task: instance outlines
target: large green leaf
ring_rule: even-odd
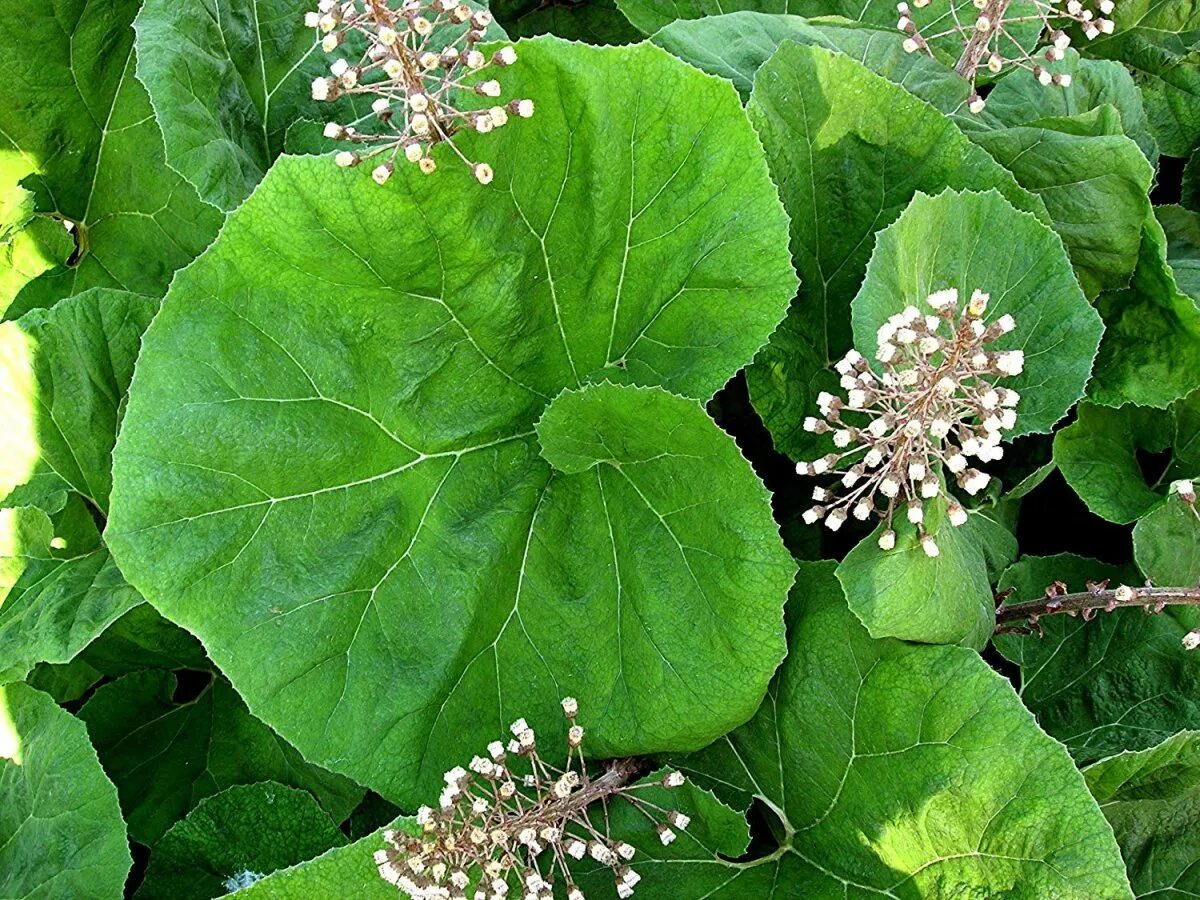
[[[851,307],[857,347],[873,349],[880,324],[912,303],[918,305],[933,291],[954,286],[965,296],[978,288],[992,295],[987,318],[1011,313],[1017,324],[1008,340],[1026,354],[1023,374],[1003,381],[1021,394],[1013,436],[1049,431],[1082,394],[1103,326],[1081,292],[1057,235],[1030,215],[1015,209],[998,193],[958,193],[948,190],[934,198],[918,194],[896,222],[878,235],[863,284]],[[871,538],[852,550],[838,570],[852,607],[874,636],[938,642],[964,642],[977,648],[985,644],[994,620],[988,558],[1012,559],[1016,549],[1002,526],[981,515],[961,531],[934,521],[940,555],[926,559],[915,528],[902,523],[895,552],[881,552]]]
[[[746,372],[752,399],[772,435],[776,448],[796,459],[814,454],[815,440],[801,428],[818,392],[837,383],[827,366],[852,347],[849,305],[862,280],[878,232],[896,220],[917,192],[936,193],[946,188],[998,188],[1018,206],[1045,212],[1041,202],[1021,189],[1003,168],[961,134],[947,117],[847,56],[816,47],[785,43],[758,74],[748,110],[766,149],[769,164],[791,218],[791,251],[803,285],[785,320]],[[869,345],[859,347],[864,353],[874,351],[874,331]],[[1005,256],[1005,267],[1021,255]]]
[[[154,845],[145,877],[135,896],[141,900],[204,900],[231,892],[270,873],[310,859],[348,842],[325,811],[304,791],[269,781],[231,787],[204,799]]]
[[[57,268],[37,278],[24,288],[13,307],[19,313],[95,286],[115,287],[152,295],[162,294],[173,271],[201,252],[220,226],[220,212],[202,202],[187,182],[165,164],[161,136],[143,86],[135,79],[132,22],[141,0],[6,0],[0,7],[0,56],[6,60],[6,76],[0,86],[0,132],[5,152],[18,152],[32,171],[23,182],[34,193],[37,212],[75,223],[77,250],[70,266]]]
[[[330,62],[304,21],[304,5],[286,0],[146,0],[135,20],[138,78],[146,85],[157,114],[170,164],[196,186],[201,196],[224,210],[237,205],[252,189],[281,150],[286,129],[299,117],[328,113],[336,117],[336,108],[321,111],[311,97],[311,81],[325,72]]]
[[[1044,635],[999,635],[995,640],[996,649],[1021,668],[1020,696],[1049,733],[1063,742],[1077,759],[1085,763],[1119,751],[1150,746],[1184,727],[1200,728],[1200,658],[1181,647],[1181,637],[1190,629],[1190,612],[1169,606],[1163,614],[1148,615],[1132,608],[1097,614],[1092,620],[1060,614],[1042,618],[1038,623]],[[1014,589],[1010,602],[1039,599],[1053,582],[1062,581],[1072,591],[1085,591],[1087,582],[1111,579],[1111,585],[1141,583],[1133,567],[1116,567],[1079,556],[1024,557],[1004,574],[999,586]]]
[[[341,821],[361,799],[363,792],[345,779],[308,764],[296,751],[249,714],[238,695],[218,677],[195,698],[180,702],[173,698],[179,683],[172,671],[146,670],[128,674],[97,689],[80,711],[106,772],[116,785],[132,838],[151,846],[202,799],[233,785],[272,780],[311,791],[335,820]]]
[[[406,804],[419,803],[468,742],[493,734],[499,723],[573,692],[596,716],[589,732],[599,753],[697,748],[752,715],[783,652],[781,609],[793,573],[760,483],[697,403],[667,393],[585,385],[607,380],[654,386],[704,399],[749,359],[777,323],[797,284],[783,246],[787,222],[734,89],[649,46],[597,49],[540,37],[524,44],[520,63],[509,70],[516,93],[537,98],[538,116],[482,139],[500,182],[485,190],[447,158],[435,179],[403,170],[382,190],[361,172],[333,170],[328,159],[282,158],[205,256],[180,275],[147,337],[116,455],[114,512],[107,534],[127,574],[164,614],[196,633],[254,710],[307,755]],[[573,440],[605,443],[586,472],[561,452]],[[573,432],[556,408],[586,413],[589,431]],[[652,453],[641,429],[653,421],[663,441]],[[545,412],[543,448],[534,428]]]
[[[1076,421],[1055,436],[1054,459],[1064,477],[1093,513],[1113,522],[1126,523],[1135,521],[1160,502],[1172,481],[1200,474],[1200,395],[1200,391],[1164,410],[1128,406],[1116,409],[1082,403]],[[1138,457],[1139,451],[1171,454],[1152,484],[1148,484]]]
[[[67,663],[124,613],[142,603],[142,597],[126,583],[101,542],[93,520],[81,501],[75,498],[52,517],[37,507],[0,509],[0,683],[22,679],[39,662]]]
[[[1154,747],[1140,751],[1122,753],[1089,766],[1084,772],[1088,785],[1113,828],[1127,866],[1130,882],[1137,897],[1190,897],[1200,893],[1200,732],[1188,731],[1173,736]]]
[[[65,897],[120,898],[132,862],[115,790],[102,771],[83,725],[45,694],[20,683],[0,686],[0,825],[0,897],[45,900]]]
[[[1056,232],[1061,236],[1086,295],[1094,298],[1100,291],[1127,287],[1137,263],[1142,223],[1152,213],[1148,197],[1154,172],[1137,144],[1120,132],[1120,121],[1113,107],[1102,107],[1087,116],[973,133],[970,137],[1010,171],[1022,186],[1037,195],[1046,205]],[[1090,119],[1083,130],[1069,131],[1065,126],[1077,126]]]
[[[111,477],[111,455],[142,335],[158,306],[149,298],[110,289],[94,289],[48,309],[32,310],[16,321],[0,323],[0,505],[44,504],[50,495],[67,490],[83,496],[101,512],[107,514]]]
[[[1094,401],[1111,406],[1135,404],[1162,408],[1200,387],[1200,298],[1185,294],[1168,260],[1168,236],[1157,216],[1150,216],[1145,223],[1137,268],[1129,289],[1102,294],[1096,304],[1105,321],[1106,331],[1088,393]]]
[[[1151,128],[1163,153],[1186,158],[1200,143],[1200,53],[1195,49],[1200,37],[1200,6],[1192,0],[1165,3],[1160,0],[1126,0],[1116,4],[1111,17],[1115,25],[1114,34],[1079,44],[1081,52],[1119,61],[1131,69],[1141,88]]]
[[[743,806],[753,797],[777,825],[778,851],[744,863],[716,857],[638,863],[638,895],[653,898],[707,898],[884,896],[1117,898],[1130,896],[1122,864],[1108,826],[1064,749],[1040,730],[1007,683],[970,650],[871,640],[846,606],[830,563],[803,564],[788,612],[790,653],[768,691],[768,700],[750,723],[679,764],[725,799]]]

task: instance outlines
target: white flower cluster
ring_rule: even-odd
[[[1052,73],[1043,63],[1061,61],[1072,39],[1064,29],[1071,23],[1077,24],[1088,40],[1114,32],[1114,22],[1107,17],[1115,8],[1115,0],[1049,0],[1022,0],[1020,14],[1008,16],[1011,0],[974,0],[973,5],[980,11],[971,22],[960,19],[954,0],[948,0],[953,26],[934,34],[922,34],[914,20],[914,10],[930,6],[931,0],[902,0],[896,5],[900,17],[896,27],[907,35],[902,45],[908,53],[922,51],[933,55],[929,44],[950,35],[957,35],[964,47],[955,71],[971,82],[972,90],[967,107],[974,113],[983,112],[985,101],[976,88],[977,74],[982,67],[995,76],[1011,66],[1028,70],[1043,85],[1070,86],[1072,77],[1067,73]],[[1031,53],[1026,51],[1009,28],[1040,23],[1042,33],[1048,35],[1048,44]]]
[[[998,378],[1020,374],[1024,365],[1023,350],[990,350],[988,345],[1015,329],[1013,317],[1007,314],[986,325],[983,320],[990,296],[976,289],[960,314],[958,290],[952,288],[932,293],[926,301],[934,314],[922,314],[914,305],[891,317],[877,332],[880,374],[854,349],[836,364],[846,400],[823,391],[816,399],[823,418],[807,417],[802,425],[807,432],[831,435],[837,451],[796,466],[799,475],[839,475],[843,494],[819,486],[813,490],[815,505],[802,516],[809,525],[822,520],[835,531],[850,517],[863,521],[876,514],[886,524],[878,545],[888,551],[897,543],[891,522],[899,505],[909,521],[918,527],[923,548],[930,557],[939,555],[936,540],[925,528],[925,503],[945,496],[951,525],[959,526],[967,522],[967,511],[945,488],[942,469],[950,471],[960,488],[973,496],[989,484],[989,476],[968,464],[969,456],[985,463],[1002,458],[1001,435],[1015,426],[1018,393],[995,384]]]
[[[474,11],[459,0],[400,0],[399,8],[391,9],[391,0],[320,0],[317,10],[306,14],[306,24],[321,32],[323,50],[340,54],[330,67],[330,76],[316,78],[312,85],[312,98],[328,102],[347,95],[373,95],[372,111],[381,131],[367,134],[351,124],[328,123],[325,136],[364,145],[363,153],[349,150],[336,154],[337,165],[350,167],[378,157],[371,176],[381,185],[390,178],[400,155],[429,175],[438,168],[431,151],[436,144],[447,143],[483,185],[491,182],[495,174],[489,163],[470,161],[455,144],[452,137],[464,129],[484,134],[506,125],[512,117],[529,118],[535,113],[532,99],[514,99],[502,104],[497,102],[504,91],[498,79],[482,77],[491,68],[502,69],[517,62],[516,51],[508,45],[487,56],[477,48],[493,18],[486,10]],[[461,109],[456,105],[467,96],[491,105],[476,109]],[[352,44],[363,48],[357,59],[345,53]],[[446,40],[453,29],[458,36]]]
[[[567,900],[586,900],[582,891],[573,881],[567,862],[587,859],[613,870],[618,898],[630,898],[641,876],[629,866],[637,851],[630,843],[610,838],[607,832],[609,802],[620,797],[658,823],[655,831],[664,847],[676,839],[676,829],[685,830],[691,820],[682,813],[666,810],[636,795],[641,788],[677,788],[685,782],[683,774],[671,771],[654,783],[630,784],[638,772],[631,760],[617,760],[595,779],[589,774],[581,749],[585,731],[577,723],[578,704],[574,698],[564,698],[561,705],[568,721],[566,766],[560,769],[539,758],[535,732],[522,717],[511,725],[512,739],[489,743],[486,756],[475,756],[467,769],[457,766],[446,773],[438,808],[420,807],[416,819],[423,832],[419,837],[396,831],[384,832],[390,847],[374,855],[381,876],[416,900],[506,900],[510,895],[528,900],[554,900],[555,877],[561,877]],[[597,803],[605,810],[603,833],[588,812]],[[514,765],[529,771],[517,776]]]

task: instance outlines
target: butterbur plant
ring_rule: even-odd
[[[846,900],[851,897],[1109,900],[1200,894],[1200,109],[1200,3],[1184,0],[364,0],[0,0],[0,710],[0,898],[115,900]]]
[[[522,97],[502,102],[502,70],[518,62],[516,50],[508,45],[485,54],[479,47],[494,19],[486,9],[475,10],[456,0],[347,0],[321,0],[319,8],[306,14],[305,23],[322,34],[321,49],[336,56],[328,74],[312,82],[312,99],[330,102],[349,95],[373,98],[371,125],[327,123],[325,137],[358,145],[364,149],[340,151],[334,158],[338,166],[353,167],[365,162],[372,163],[372,177],[379,185],[388,182],[399,156],[431,175],[438,166],[430,151],[438,144],[446,144],[482,185],[491,183],[495,172],[489,163],[469,160],[454,142],[454,136],[463,129],[484,134],[508,124],[510,117],[531,118],[535,101]],[[466,100],[472,107],[459,108]]]
[[[878,330],[875,358],[880,371],[854,349],[835,364],[846,399],[823,392],[816,398],[822,417],[805,417],[804,431],[830,435],[837,450],[796,466],[797,474],[813,476],[839,475],[841,488],[815,487],[812,497],[818,503],[803,513],[805,523],[822,522],[836,532],[850,516],[862,522],[876,515],[885,523],[877,542],[882,550],[893,550],[897,541],[891,524],[898,510],[919,529],[921,547],[930,558],[940,554],[935,535],[925,531],[925,504],[946,497],[950,525],[963,526],[969,513],[946,489],[947,473],[966,494],[977,495],[991,478],[970,464],[969,457],[987,463],[1002,458],[1001,437],[1015,426],[1019,393],[998,384],[1004,378],[1022,374],[1024,351],[990,349],[991,344],[1017,327],[1012,314],[1005,314],[988,324],[984,318],[990,296],[977,288],[962,304],[956,287],[933,292],[925,299],[926,311],[911,305],[888,319]]]
[[[511,893],[529,900],[552,900],[556,883],[568,900],[586,900],[583,891],[575,884],[570,868],[586,859],[613,871],[617,897],[630,898],[641,876],[631,867],[637,852],[634,846],[608,833],[609,804],[627,802],[652,821],[661,844],[668,847],[689,823],[688,815],[667,810],[637,795],[649,785],[632,783],[641,768],[636,760],[619,760],[603,765],[597,773],[589,773],[583,752],[584,728],[577,723],[578,701],[567,697],[561,704],[568,721],[566,764],[560,769],[539,757],[537,735],[523,718],[511,724],[511,740],[490,742],[486,756],[474,756],[467,770],[458,765],[447,772],[437,808],[422,806],[417,811],[418,837],[390,829],[382,836],[392,847],[374,853],[380,876],[415,900],[502,900]],[[667,771],[656,783],[663,788],[678,788],[686,781],[680,772]]]

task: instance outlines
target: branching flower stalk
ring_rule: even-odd
[[[377,132],[361,132],[352,124],[328,123],[325,136],[363,146],[363,150],[339,152],[335,158],[338,165],[350,168],[370,159],[382,159],[373,169],[372,178],[381,185],[391,177],[399,154],[429,175],[438,168],[431,148],[445,142],[483,185],[491,182],[495,173],[488,163],[469,160],[452,140],[463,128],[484,134],[506,125],[511,117],[528,118],[534,114],[533,100],[516,98],[499,105],[503,89],[497,78],[476,78],[490,69],[504,69],[518,60],[513,47],[503,47],[487,57],[478,47],[493,19],[487,10],[475,11],[457,0],[401,0],[398,9],[390,8],[396,0],[320,0],[317,11],[306,13],[306,24],[323,33],[322,48],[330,54],[365,40],[365,48],[356,62],[339,55],[330,68],[331,76],[317,78],[312,85],[312,97],[319,101],[332,101],[347,95],[373,95],[372,111],[380,126]],[[468,96],[489,104],[480,109],[462,109],[457,105]],[[457,37],[443,44],[449,29],[458,29]]]
[[[974,496],[988,484],[990,476],[968,465],[968,456],[986,462],[1002,458],[1001,435],[1015,426],[1018,392],[995,385],[999,378],[1020,374],[1025,361],[1022,350],[991,350],[988,346],[1017,327],[1012,315],[1004,315],[988,325],[983,320],[990,296],[976,289],[960,314],[958,290],[951,288],[932,293],[926,301],[936,314],[924,316],[914,305],[893,316],[877,331],[879,376],[857,351],[851,350],[836,366],[846,400],[823,391],[816,400],[823,418],[807,417],[803,423],[804,430],[819,434],[831,433],[838,451],[796,466],[798,475],[840,475],[842,495],[820,486],[813,490],[815,505],[802,516],[809,525],[821,520],[835,532],[850,517],[863,521],[876,514],[885,524],[878,546],[889,551],[897,544],[892,524],[898,505],[918,528],[923,549],[931,557],[940,553],[934,536],[926,531],[925,503],[946,497],[950,523],[957,527],[968,521],[965,509],[945,488],[943,468],[954,476],[959,487]]]
[[[1006,602],[1012,591],[1004,591],[997,598],[1000,605],[996,613],[996,633],[1034,634],[1043,635],[1040,618],[1061,614],[1080,616],[1088,622],[1100,612],[1112,612],[1118,609],[1140,607],[1148,614],[1159,614],[1171,605],[1187,605],[1200,606],[1200,585],[1189,587],[1160,587],[1148,582],[1139,587],[1120,585],[1110,589],[1108,579],[1098,582],[1087,582],[1085,591],[1070,593],[1063,582],[1057,581],[1048,586],[1041,599],[1010,604]],[[1170,485],[1170,493],[1178,494],[1183,503],[1200,519],[1196,490],[1192,480],[1179,480]],[[1200,628],[1189,631],[1182,639],[1183,647],[1190,652],[1200,648]]]
[[[900,16],[897,27],[907,35],[903,43],[906,53],[924,52],[932,56],[931,43],[955,34],[962,43],[963,48],[955,67],[956,73],[972,84],[967,107],[974,113],[982,112],[986,104],[978,89],[977,80],[982,69],[995,76],[1012,67],[1027,69],[1040,84],[1067,87],[1072,83],[1070,74],[1051,72],[1045,65],[1062,60],[1072,39],[1064,29],[1071,24],[1078,25],[1088,40],[1114,32],[1114,22],[1107,17],[1115,9],[1115,0],[1022,0],[1022,15],[1008,15],[1013,0],[973,0],[978,13],[972,21],[962,21],[953,0],[949,0],[949,9],[954,22],[951,28],[932,34],[924,34],[914,22],[913,8],[929,7],[931,0],[903,0],[896,5]],[[1009,28],[1038,24],[1048,43],[1031,52],[1027,51]]]
[[[467,769],[456,767],[447,772],[438,808],[421,807],[416,818],[424,833],[419,838],[394,830],[383,835],[391,847],[374,854],[381,876],[416,900],[506,900],[514,883],[525,900],[553,900],[553,885],[560,878],[567,900],[584,900],[584,894],[573,880],[570,866],[587,858],[613,870],[618,898],[630,898],[640,877],[630,866],[636,848],[608,835],[609,803],[626,801],[650,819],[663,846],[674,842],[677,830],[687,829],[689,816],[664,809],[637,795],[646,788],[678,788],[686,779],[673,770],[654,783],[633,784],[643,768],[638,761],[626,759],[611,762],[594,778],[589,771],[581,749],[585,731],[577,722],[578,703],[571,697],[561,701],[568,724],[566,765],[561,770],[538,756],[536,735],[523,718],[512,724],[512,740],[488,744],[486,757],[476,755]]]

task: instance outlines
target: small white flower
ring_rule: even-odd
[[[997,370],[1004,374],[1013,376],[1018,375],[1023,371],[1024,363],[1024,353],[1020,350],[1013,350],[998,354],[995,362]]]
[[[927,301],[928,305],[937,310],[950,309],[954,309],[958,302],[958,292],[956,288],[948,288],[942,290],[936,291],[928,296]]]

